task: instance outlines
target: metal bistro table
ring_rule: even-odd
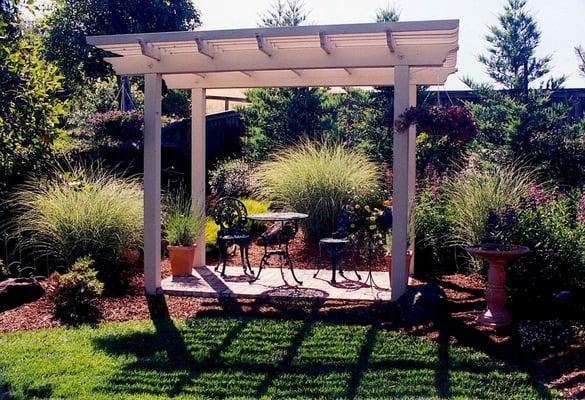
[[[264,266],[272,256],[280,256],[283,261],[287,264],[295,281],[300,285],[302,282],[297,279],[294,273],[293,263],[289,253],[289,243],[295,236],[298,231],[298,225],[299,221],[310,217],[306,214],[293,212],[269,212],[264,213],[248,215],[247,218],[254,221],[265,222],[273,222],[280,223],[280,229],[275,232],[272,228],[262,234],[260,238],[264,247],[264,254],[260,262],[257,275],[249,282],[252,283],[258,279]],[[281,262],[281,270],[283,263]]]

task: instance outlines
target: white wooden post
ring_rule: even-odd
[[[394,128],[393,145],[393,216],[392,239],[392,266],[390,279],[391,287],[391,301],[397,300],[406,292],[408,275],[406,261],[408,234],[409,202],[409,175],[410,165],[414,158],[412,154],[414,147],[409,145],[415,132],[413,126],[406,131],[398,131]],[[408,65],[399,65],[395,67],[394,104],[394,123],[411,103],[410,69]]]
[[[205,219],[206,181],[206,89],[192,89],[192,120],[191,143],[191,192],[193,204],[200,208],[194,211]],[[197,246],[195,258],[195,266],[206,266],[205,243],[205,232],[204,228],[197,242]]]
[[[145,74],[144,130],[144,276],[146,293],[152,295],[161,293],[161,272],[160,268],[161,258],[161,188],[161,91],[162,83],[160,74]]]
[[[409,207],[409,220],[412,219],[409,229],[414,231],[415,227],[414,215],[416,204],[415,205],[416,187],[416,126],[410,126],[408,136],[409,140],[408,144],[409,148],[408,153],[408,185]],[[409,84],[409,108],[417,105],[417,89],[415,84]],[[410,275],[414,275],[415,247],[415,241],[413,236],[408,249],[413,253],[410,262],[409,271]]]

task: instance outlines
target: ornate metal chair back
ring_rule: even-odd
[[[238,199],[230,197],[226,197],[219,200],[216,204],[214,210],[214,221],[219,226],[219,230],[218,234],[221,236],[228,235],[237,235],[246,232],[247,218],[248,213],[244,204]]]

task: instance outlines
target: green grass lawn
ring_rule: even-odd
[[[522,399],[551,398],[550,394],[527,374],[513,369],[476,351],[383,330],[374,327],[288,320],[229,318],[200,318],[186,321],[167,320],[101,324],[97,327],[63,328],[0,335],[0,379],[9,399],[163,399],[170,398],[187,399],[326,398],[387,399],[391,398]]]

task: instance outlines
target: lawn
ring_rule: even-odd
[[[363,325],[346,325],[295,320],[236,318],[199,318],[183,321],[161,320],[102,324],[97,327],[60,328],[0,335],[0,378],[3,382],[0,393],[9,390],[10,399],[159,399],[174,398],[185,399],[236,398],[241,399],[274,398],[346,398],[350,399],[429,398],[541,399],[553,397],[526,373],[514,369],[481,353],[460,347]]]

